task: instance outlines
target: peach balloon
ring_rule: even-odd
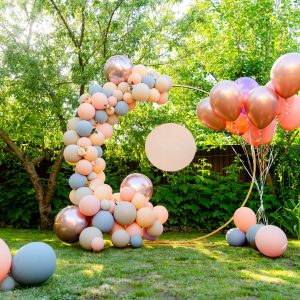
[[[123,201],[131,201],[133,198],[136,192],[133,188],[129,187],[123,187],[122,189],[121,187],[120,194],[120,199]]]
[[[151,227],[147,228],[147,233],[152,236],[156,236],[154,237],[160,236],[163,232],[163,227],[162,223],[158,220],[156,220]]]
[[[123,93],[124,93],[128,92],[129,88],[129,84],[126,82],[121,82],[120,84],[119,82],[118,89],[119,90]]]
[[[106,139],[110,138],[112,136],[113,132],[113,128],[110,124],[106,123],[102,123],[104,124],[98,124],[96,127],[97,130],[101,132],[102,132],[102,133]]]
[[[105,160],[102,158],[97,158],[95,162],[93,164],[93,171],[98,174],[104,171],[106,166]]]
[[[112,188],[108,184],[104,184],[99,186],[95,189],[94,194],[99,200],[110,199],[112,195]]]
[[[128,105],[129,111],[135,109],[136,105],[136,101],[133,102]]]
[[[78,139],[77,144],[78,146],[83,148],[87,148],[87,147],[92,145],[92,143],[90,139],[86,137],[82,137]]]
[[[65,147],[63,154],[66,161],[70,163],[74,163],[78,162],[81,159],[81,155],[79,153],[80,148],[76,145],[69,145]]]
[[[75,203],[75,191],[77,190],[71,190],[69,194],[69,199],[72,203],[77,205],[77,203]]]
[[[250,136],[251,139],[256,141],[256,143],[261,144],[269,144],[273,139],[275,135],[277,127],[277,123],[274,119],[266,128],[260,129],[256,128],[249,119],[248,121],[247,119],[247,125]]]
[[[107,123],[111,125],[113,125],[117,124],[119,120],[119,116],[115,114],[111,115],[108,117]]]
[[[67,129],[70,130],[75,130],[77,125],[80,121],[80,118],[76,117],[75,117],[71,119],[70,119],[67,124]]]
[[[79,138],[79,137],[76,131],[74,130],[67,130],[63,135],[63,141],[65,145],[76,144]]]
[[[167,75],[160,75],[156,80],[155,84],[155,88],[160,92],[166,92],[173,86],[172,79]]]
[[[152,203],[148,201],[147,200],[146,207],[147,207],[151,209],[153,209],[154,208]]]
[[[109,211],[112,215],[114,213],[115,205],[116,207],[115,201],[110,201],[111,203]]]
[[[153,209],[153,211],[157,220],[159,220],[162,224],[166,223],[166,222],[168,219],[169,215],[167,209],[163,206],[155,206]],[[148,233],[151,235],[153,234]]]
[[[296,96],[287,99],[287,103],[283,112],[278,116],[278,120],[283,129],[287,130],[285,131],[290,131],[300,126],[300,97]]]
[[[249,228],[253,225],[256,224],[256,216],[253,210],[247,207],[241,207],[236,210],[234,214],[234,222],[237,228],[246,233]]]
[[[112,91],[116,90],[117,88],[116,84],[112,82],[107,82],[103,85],[103,89],[106,89]]]
[[[91,245],[93,251],[96,252],[100,252],[104,247],[104,241],[101,237],[97,237],[93,239]]]
[[[132,91],[132,95],[133,99],[140,102],[144,102],[145,101],[149,98],[150,94],[150,88],[144,83],[139,83],[135,85],[134,84]]]
[[[143,207],[137,211],[137,215],[136,220],[137,224],[141,226],[146,228],[152,226],[156,218],[155,219],[155,215],[153,211],[153,210],[147,207]]]
[[[104,182],[106,177],[105,173],[103,172],[101,172],[97,174],[97,178]]]
[[[108,104],[108,100],[105,94],[98,92],[99,93],[95,93],[91,98],[92,104],[93,105],[95,109],[99,110],[100,109],[105,109],[106,105]]]
[[[86,154],[85,152],[84,158],[90,161],[96,161],[98,157],[98,153],[97,149],[93,146],[88,146],[86,149]]]
[[[92,165],[90,161],[83,159],[77,162],[75,172],[80,174],[83,175],[87,176],[88,175],[92,172]]]
[[[197,114],[198,118],[202,124],[214,130],[223,130],[225,127],[225,120],[217,115],[212,109],[210,102],[210,99],[207,97],[200,101],[197,107]]]
[[[108,116],[113,115],[115,112],[115,108],[111,106],[108,105],[105,110]]]
[[[248,145],[254,145],[252,146],[257,147],[260,143],[261,142],[257,140],[252,137],[249,131],[245,132],[242,136],[242,137],[246,143],[250,144]]]
[[[95,146],[102,146],[104,144],[105,140],[105,138],[102,132],[100,132],[96,131],[96,132],[91,134],[89,137],[90,140],[92,145]]]
[[[142,76],[140,77],[143,77],[147,75],[147,69],[144,65],[140,64],[136,65],[135,65],[132,70],[133,75],[134,74],[136,73],[140,75]]]
[[[162,94],[161,92],[159,99],[157,103],[160,105],[161,105],[165,104],[168,100],[168,94],[167,92],[163,92]]]
[[[9,247],[7,245],[1,238],[0,241],[0,282],[6,277],[10,270],[12,261],[12,258]]]
[[[112,96],[111,95],[108,99],[108,103],[109,105],[114,107],[114,105],[115,107],[118,101],[116,97]]]
[[[93,195],[86,195],[80,200],[79,205],[79,209],[82,214],[86,216],[94,216],[100,209],[100,201]]]
[[[115,231],[120,229],[125,230],[125,227],[115,222],[110,232],[107,233],[110,235],[112,235]]]
[[[138,211],[141,208],[146,206],[147,205],[147,201],[144,195],[140,193],[137,192],[132,199],[131,202],[136,208]]]
[[[244,98],[243,93],[240,87],[233,81],[227,80],[223,80],[215,85],[212,89],[209,96],[212,109],[217,115],[223,119],[230,121],[236,120],[242,111],[243,106],[244,102]]]
[[[88,103],[90,99],[88,98],[90,98],[90,94],[86,93],[87,94],[82,94],[79,98],[79,102],[80,104],[86,102]]]
[[[118,202],[122,201],[121,198],[120,193],[114,193],[113,196],[114,200]]]
[[[141,83],[142,79],[142,76],[140,74],[134,73],[130,75],[127,81],[130,85],[135,85]]]
[[[150,89],[150,93],[149,96],[148,101],[153,102],[158,102],[160,98],[160,94],[161,95],[159,91],[155,88],[151,88],[153,89]]]
[[[288,98],[292,96],[297,93],[300,89],[300,53],[287,53],[278,58],[273,65],[271,71],[271,80],[277,94],[284,98]]]
[[[128,92],[124,93],[124,95],[123,100],[127,103],[129,104],[133,102],[135,100],[132,98],[132,94],[129,92]]]
[[[103,185],[104,184],[104,180],[100,179],[101,178],[97,178],[93,180],[89,183],[89,188],[93,191],[99,186]]]
[[[256,246],[260,252],[266,256],[271,257],[278,257],[284,254],[284,253],[287,249],[288,245],[288,241],[286,236],[284,232],[278,227],[273,225],[267,225],[258,230],[255,237],[255,242]]]
[[[134,223],[126,227],[126,230],[130,236],[130,237],[136,235],[138,235],[142,237],[143,235],[143,231],[141,227],[136,223]]]
[[[122,91],[121,91],[117,89],[118,90],[114,90],[113,92],[113,96],[119,101],[123,99],[123,95]]]
[[[238,118],[234,121],[226,121],[226,130],[232,133],[232,134],[241,135],[242,135],[246,132],[247,128],[247,118],[245,115],[241,113]]]
[[[79,117],[84,120],[88,120],[92,119],[95,115],[95,107],[92,105],[88,103],[83,103],[78,107],[78,111],[77,112]]]

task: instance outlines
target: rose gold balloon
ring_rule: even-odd
[[[243,107],[244,98],[243,93],[239,86],[233,81],[227,80],[223,80],[214,86],[211,91],[209,96],[210,98],[211,106],[214,112],[220,117],[224,119],[229,121],[233,121],[237,119],[241,112]]]
[[[271,70],[271,79],[276,91],[280,96],[284,98],[288,98],[292,96],[297,93],[300,89],[300,53],[289,53],[283,55],[278,59],[275,62]]]
[[[130,76],[133,66],[132,62],[129,59],[129,58],[123,55],[116,55],[111,57],[106,61],[106,62],[104,66],[104,73],[106,78],[111,82],[118,85],[120,83],[128,80],[129,75]]]
[[[287,131],[293,130],[294,129],[300,126],[300,97],[296,96],[293,97],[289,98],[288,97],[285,107],[280,115],[278,116],[278,120],[281,126]]]
[[[78,206],[68,206],[59,212],[55,219],[54,230],[58,238],[64,242],[69,243],[73,243],[78,242],[80,233],[88,226],[88,218],[81,214],[79,210]]]
[[[138,173],[134,173],[129,175],[123,180],[120,187],[120,191],[123,187],[130,187],[134,189],[135,191],[140,193],[144,195],[145,196],[147,201],[151,199],[153,191],[153,186],[151,180],[146,176],[142,174]]]
[[[198,118],[202,124],[214,130],[223,130],[225,127],[225,120],[217,115],[212,109],[210,102],[210,100],[208,97],[199,102],[197,109],[197,114]]]
[[[276,93],[271,89],[263,86],[259,86],[251,91],[245,100],[245,108],[247,115],[250,120],[257,128],[261,129],[267,127],[272,121],[275,118],[277,109],[279,104]]]

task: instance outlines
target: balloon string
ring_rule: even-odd
[[[233,221],[233,217],[232,217],[224,224],[215,230],[203,236],[198,237],[193,239],[185,240],[173,241],[167,240],[163,241],[145,242],[145,244],[150,245],[159,245],[163,246],[166,245],[186,244],[193,243],[198,241],[209,237],[219,232],[220,231]],[[247,194],[241,206],[242,208],[246,204],[251,194],[254,184],[256,176],[256,169],[257,165],[255,151],[254,152],[254,148],[251,144],[251,148],[253,163],[253,169],[252,180]]]
[[[196,87],[185,85],[175,84],[177,85],[173,85],[173,88],[180,87],[180,88],[184,88],[198,91],[202,92],[208,95],[209,95],[209,92],[206,91],[202,89]]]

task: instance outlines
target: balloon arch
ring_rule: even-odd
[[[125,247],[129,244],[135,248],[143,246],[143,239],[154,241],[163,233],[163,224],[168,220],[168,210],[162,206],[153,206],[150,201],[153,191],[152,183],[145,175],[136,173],[128,176],[123,180],[118,193],[113,193],[111,186],[105,183],[105,162],[102,156],[103,152],[101,146],[113,135],[113,125],[117,124],[120,116],[124,116],[140,102],[149,101],[156,105],[162,105],[168,101],[168,91],[173,87],[188,88],[203,91],[200,89],[183,85],[173,85],[171,78],[166,75],[160,75],[154,70],[149,70],[143,65],[133,65],[127,57],[118,55],[110,58],[104,66],[104,72],[108,81],[102,86],[95,84],[91,85],[87,94],[80,95],[77,116],[69,120],[63,139],[65,145],[64,156],[67,163],[74,167],[75,173],[68,179],[71,190],[69,198],[73,205],[65,208],[56,216],[54,230],[60,240],[69,243],[80,242],[82,248],[92,251],[100,251],[104,248],[103,232],[111,235],[112,243],[117,247]],[[247,158],[246,162],[237,154],[252,179],[247,195],[241,206],[245,206],[255,183],[260,195],[261,205],[258,211],[258,220],[267,223],[264,213],[263,200],[263,189],[268,171],[275,157],[271,143],[277,128],[277,121],[287,131],[300,126],[300,98],[295,95],[300,88],[300,53],[292,53],[281,56],[275,63],[271,71],[271,81],[265,86],[260,86],[251,78],[243,77],[235,81],[225,80],[218,83],[211,90],[208,97],[200,101],[197,110],[198,118],[202,124],[214,130],[226,130],[237,137],[243,148]],[[161,245],[170,244],[191,243],[214,234],[222,229],[232,221],[238,222],[238,215],[232,218],[219,228],[208,234],[188,241],[155,241]],[[257,165],[259,170],[259,177],[255,176]],[[251,145],[250,154],[246,143]]]

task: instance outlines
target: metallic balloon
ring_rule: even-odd
[[[223,80],[215,85],[212,89],[209,96],[212,109],[218,116],[228,121],[233,121],[237,119],[242,111],[244,99],[243,93],[241,89],[235,82],[228,80]]]
[[[121,184],[120,189],[124,187],[130,187],[134,189],[135,191],[140,193],[144,195],[145,196],[147,201],[151,199],[153,192],[153,186],[151,180],[146,176],[142,174],[138,173],[134,173],[129,175],[125,178]]]
[[[276,93],[271,89],[266,87],[261,86],[252,90],[246,98],[245,101],[245,109],[248,117],[253,124],[259,129],[265,128],[274,120],[279,103],[277,97]]]
[[[104,74],[107,79],[111,82],[115,83],[117,85],[122,82],[127,81],[128,78],[131,73],[133,66],[133,65],[129,58],[123,55],[116,55],[111,57],[110,57],[106,62],[104,66]]]
[[[225,120],[217,115],[212,109],[210,102],[210,99],[207,97],[199,102],[197,109],[197,115],[202,124],[214,130],[223,130],[225,127]]]
[[[274,86],[277,94],[284,98],[288,98],[292,96],[297,93],[300,89],[300,53],[290,53],[283,55],[278,59],[275,62],[271,70],[271,79]]]
[[[88,226],[88,221],[89,219],[80,213],[78,206],[68,206],[59,212],[55,219],[54,230],[59,239],[67,243],[73,243],[78,242],[80,233]]]

